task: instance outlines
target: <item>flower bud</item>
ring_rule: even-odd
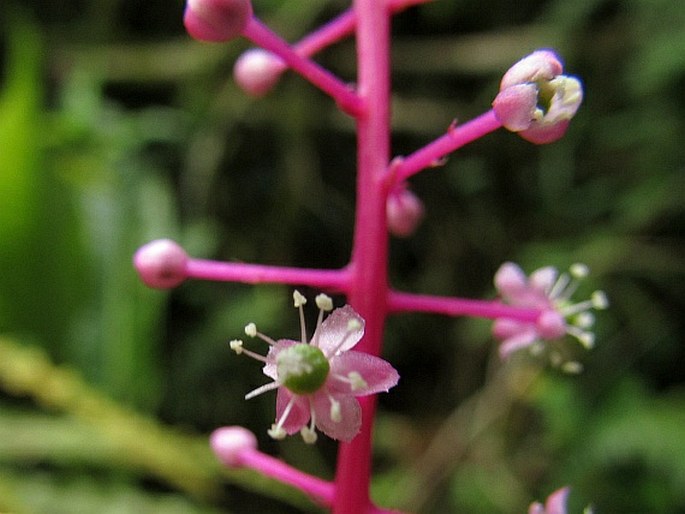
[[[215,42],[223,42],[239,37],[253,14],[250,0],[187,0],[184,16],[184,24],[188,33],[194,38],[202,41]]]
[[[580,105],[583,97],[582,85],[577,78],[560,74],[563,70],[562,64],[554,52],[547,50],[539,50],[524,58],[515,64],[505,73],[500,84],[500,91],[493,103],[493,109],[498,119],[508,130],[519,133],[524,139],[537,144],[551,143],[561,138]]]
[[[262,96],[272,89],[277,82],[283,69],[285,68],[281,60],[273,54],[265,50],[258,48],[253,48],[245,52],[239,57],[234,66],[233,72],[236,83],[246,92],[254,96]]]
[[[133,258],[134,265],[144,283],[150,287],[164,289],[175,287],[184,281],[186,277],[186,268],[188,257],[185,251],[176,243],[168,239],[161,239],[150,242],[138,249]]]
[[[217,429],[210,435],[210,444],[212,449],[222,463],[227,466],[233,467],[237,467],[241,465],[241,453],[247,450],[255,450],[257,447],[257,440],[255,435],[247,429],[237,426],[228,426]]]
[[[424,207],[422,201],[411,191],[403,185],[390,192],[386,204],[386,213],[389,232],[398,237],[406,237],[414,233],[421,221],[424,215]]]

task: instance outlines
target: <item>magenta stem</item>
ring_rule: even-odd
[[[368,109],[357,118],[357,190],[356,219],[350,268],[352,275],[348,298],[349,303],[366,320],[365,335],[355,349],[374,355],[380,355],[386,316],[388,241],[385,206],[388,192],[382,180],[388,166],[390,147],[390,12],[385,3],[377,0],[354,0],[357,22],[356,36],[358,67],[358,93]],[[367,514],[374,511],[369,498],[371,466],[372,429],[376,405],[375,397],[359,398],[362,410],[362,424],[360,432],[351,442],[340,444],[339,448],[335,481],[336,489],[333,514]]]
[[[343,111],[354,116],[358,115],[362,110],[362,103],[359,97],[348,85],[320,66],[296,53],[290,45],[253,16],[243,31],[243,35],[257,45],[271,52],[281,58],[287,65],[334,99]]]
[[[337,292],[346,292],[350,279],[350,273],[348,268],[343,268],[339,270],[325,270],[252,264],[219,262],[199,259],[189,259],[186,266],[186,273],[188,278],[225,282],[239,282],[252,284],[261,283],[277,283],[309,286]]]
[[[491,109],[483,114],[463,124],[450,126],[446,134],[406,157],[399,157],[394,160],[389,169],[389,178],[394,185],[402,182],[411,176],[425,169],[439,165],[441,161],[446,155],[503,126]]]
[[[441,297],[429,295],[422,295],[393,291],[389,293],[388,304],[389,311],[393,313],[404,312],[426,312],[454,316],[467,316],[494,319],[507,318],[527,322],[535,322],[542,312],[538,309],[528,309],[507,305],[497,301],[475,300],[450,297]]]
[[[246,450],[240,453],[240,465],[257,470],[262,474],[298,488],[324,505],[328,507],[332,505],[334,498],[334,485],[331,483],[307,474],[292,467],[280,460],[256,450]]]
[[[303,57],[310,57],[327,47],[343,39],[353,33],[356,26],[356,14],[353,9],[349,9],[328,22],[309,34],[293,45],[293,50],[299,55]],[[433,0],[388,0],[387,3],[391,13],[397,13],[411,6],[426,3]]]

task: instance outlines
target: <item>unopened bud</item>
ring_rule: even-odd
[[[144,283],[150,287],[162,289],[172,288],[182,283],[187,277],[186,269],[188,257],[185,251],[174,241],[167,239],[161,239],[150,242],[138,249],[133,258],[134,265]]]
[[[537,144],[546,144],[560,139],[564,134],[570,121],[577,111],[583,98],[582,83],[575,77],[562,75],[563,68],[559,59],[554,52],[547,50],[539,50],[524,58],[512,66],[505,74],[500,84],[500,91],[493,103],[493,109],[498,119],[508,130],[519,133],[523,138]]]
[[[184,24],[188,33],[194,38],[202,41],[215,42],[224,42],[235,38],[241,35],[243,30],[252,16],[252,8],[250,0],[187,0],[184,16]]]

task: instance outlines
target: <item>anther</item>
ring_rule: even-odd
[[[293,297],[294,305],[297,309],[301,307],[307,303],[306,297],[303,296],[299,291],[295,290],[293,293]]]
[[[239,355],[243,352],[243,341],[241,340],[231,340],[229,343],[230,349]]]
[[[331,311],[333,308],[333,303],[331,298],[323,293],[316,296],[315,300],[317,307],[323,311]]]
[[[357,371],[353,371],[348,374],[348,379],[350,380],[350,384],[352,391],[368,388],[368,384]]]
[[[331,420],[337,423],[341,422],[342,418],[341,407],[340,402],[332,398],[331,399],[331,403],[330,414]]]

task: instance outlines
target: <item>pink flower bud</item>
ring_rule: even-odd
[[[560,139],[564,134],[570,121],[579,107],[583,97],[582,85],[577,78],[560,74],[563,70],[562,64],[554,52],[547,50],[539,50],[524,58],[515,64],[505,73],[500,84],[500,91],[493,103],[493,109],[498,119],[508,130],[519,133],[523,138],[537,144],[546,144]]]
[[[424,207],[422,202],[414,193],[403,186],[400,186],[389,193],[386,205],[386,213],[389,231],[394,235],[398,237],[406,237],[414,233],[421,221],[424,215]]]
[[[233,71],[236,82],[243,90],[252,95],[257,96],[261,96],[267,93],[277,82],[281,73],[285,67],[280,59],[268,51],[259,48],[255,48],[245,51],[236,62]]]
[[[188,33],[194,38],[202,41],[215,42],[224,42],[240,36],[252,15],[252,8],[249,0],[187,0],[184,16],[184,24]]]
[[[241,454],[246,451],[255,450],[257,447],[257,440],[255,435],[247,429],[237,426],[228,426],[217,429],[210,435],[210,446],[221,462],[225,465],[231,467],[237,467],[241,465]]]
[[[168,239],[161,239],[150,242],[138,249],[133,258],[134,265],[144,283],[150,287],[164,289],[175,287],[185,280],[188,257],[185,251],[176,243]]]

